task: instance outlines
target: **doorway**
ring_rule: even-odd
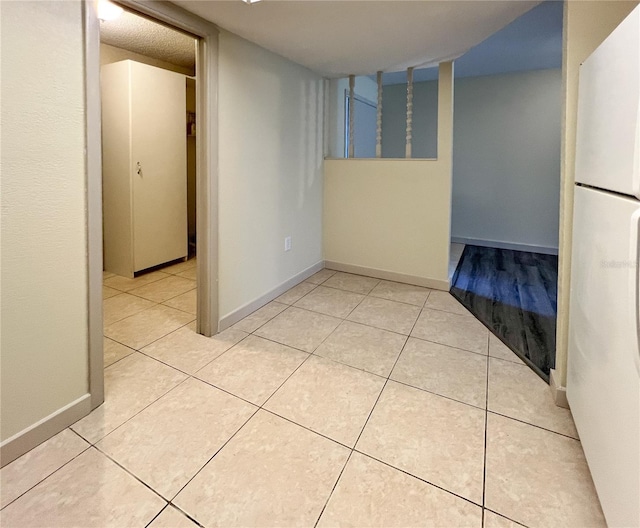
[[[354,143],[354,158],[376,158],[376,138],[377,104],[361,96],[354,94],[354,106],[353,110],[354,118],[354,129],[353,133]],[[344,152],[344,157],[348,158],[349,147],[348,145],[350,134],[349,128],[351,109],[350,102],[349,91],[345,90],[344,100],[345,112],[344,135],[345,139]]]
[[[196,280],[195,301],[196,321],[193,327],[197,333],[210,336],[218,331],[217,274],[217,96],[216,91],[217,59],[217,30],[214,25],[171,5],[150,4],[134,1],[122,1],[115,6],[144,19],[192,36],[197,76],[188,82],[185,75],[185,91],[196,88],[190,104],[195,104],[195,111],[185,111],[183,131],[188,150],[192,150],[191,169],[195,168],[194,177],[188,186],[185,180],[185,191],[197,211],[185,217],[185,228],[190,227],[185,239],[185,253],[172,263],[174,272],[182,261],[188,262],[196,247],[198,252],[197,264],[189,269],[188,264],[180,273],[187,273]],[[89,351],[90,389],[92,409],[104,402],[103,297],[103,211],[100,71],[101,65],[99,3],[84,3],[85,17],[85,49],[87,128],[87,169],[89,272]],[[145,276],[150,269],[147,265],[144,269],[132,271],[134,275]],[[168,273],[159,271],[170,263],[160,263],[160,270],[151,265],[151,272]]]

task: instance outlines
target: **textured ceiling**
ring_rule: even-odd
[[[103,43],[167,62],[179,66],[195,70],[195,38],[124,10],[121,16],[114,20],[101,22],[100,38]]]
[[[328,77],[341,77],[348,74],[365,75],[379,71],[397,71],[412,66],[416,67],[434,65],[442,61],[456,58],[537,5],[540,1],[518,0],[446,0],[442,1],[430,0],[266,0],[250,5],[238,0],[174,0],[174,3],[240,36]]]

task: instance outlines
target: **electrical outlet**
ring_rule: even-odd
[[[287,237],[285,237],[284,246],[285,251],[290,251],[291,249],[291,237],[289,236]]]

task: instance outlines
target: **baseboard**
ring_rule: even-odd
[[[507,242],[488,240],[469,238],[455,237],[451,237],[451,242],[453,243],[466,244],[485,247],[489,247],[501,249],[507,249],[537,253],[554,255],[558,255],[558,248],[533,245]]]
[[[323,261],[321,261],[297,274],[279,285],[275,288],[221,318],[219,324],[219,331],[223,331],[253,312],[265,305],[284,293],[288,290],[311,276],[317,272],[323,269],[324,265]]]
[[[555,370],[551,368],[550,373],[549,385],[552,395],[553,400],[557,406],[568,409],[570,409],[566,394],[566,388],[557,384]]]
[[[449,280],[434,279],[423,277],[414,276],[406,274],[356,265],[342,263],[331,261],[324,261],[325,267],[332,270],[363,275],[380,279],[420,286],[439,290],[448,291],[450,287]]]
[[[91,395],[87,393],[81,397],[6,440],[0,444],[0,467],[4,466],[36,447],[85,416],[91,411]]]

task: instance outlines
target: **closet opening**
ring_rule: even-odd
[[[143,354],[144,348],[178,331],[210,336],[218,332],[217,243],[217,27],[168,3],[150,3],[134,0],[109,3],[112,16],[103,16],[101,0],[83,3],[85,21],[88,247],[89,275],[89,386],[92,410],[104,401],[105,368]]]
[[[98,13],[100,20],[100,87],[102,126],[103,270],[104,367],[137,350],[193,321],[197,313],[196,145],[196,63],[197,37],[111,3],[99,2]]]
[[[150,277],[167,279],[164,274],[183,273],[195,265],[188,262],[196,257],[196,62],[197,38],[111,3],[100,2],[100,75],[101,83],[104,268],[106,272],[132,281],[110,280],[114,286],[135,286],[157,282]],[[166,301],[165,297],[189,285],[174,283],[175,288],[164,288],[165,293],[154,296],[156,300]],[[195,281],[195,272],[187,276]],[[134,280],[146,275],[146,280]],[[137,293],[145,295],[146,289]]]

